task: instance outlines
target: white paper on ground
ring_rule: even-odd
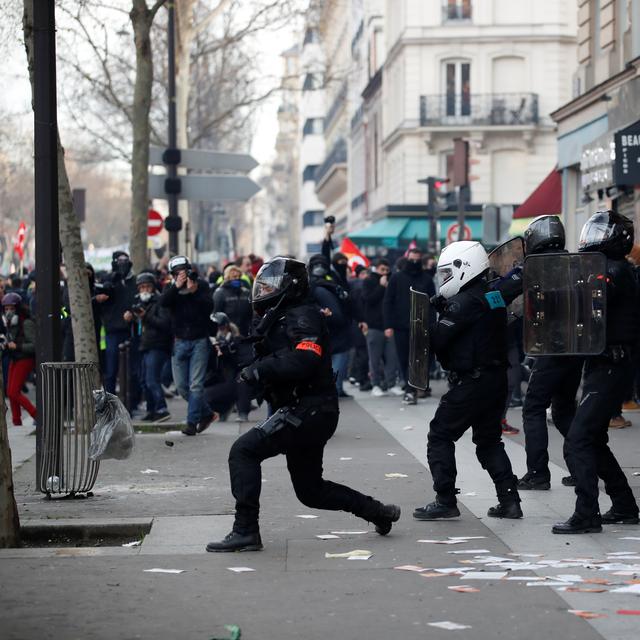
[[[419,572],[429,571],[430,569],[422,567],[415,565],[400,565],[402,566],[397,566],[393,569],[405,571],[416,572],[421,573]]]
[[[465,541],[469,540],[486,539],[486,536],[448,536],[448,539],[451,540]]]
[[[350,461],[354,459],[351,457],[340,457],[339,460],[342,461]]]
[[[396,453],[388,452],[386,455],[390,457],[393,457],[397,455]]]
[[[523,553],[520,553],[512,552],[507,555],[518,557],[531,558],[539,558],[544,556],[544,554]]]
[[[464,578],[465,579],[499,580],[507,576],[507,572],[481,572],[471,571],[465,573]]]
[[[252,572],[256,571],[255,569],[248,567],[227,567],[228,570],[237,573]]]
[[[456,623],[449,621],[442,621],[440,622],[428,623],[428,626],[430,626],[447,630],[460,630],[472,628],[470,625],[467,625]]]
[[[435,572],[447,574],[452,573],[464,573],[473,571],[472,567],[453,567],[451,568],[446,568],[434,569]]]
[[[212,476],[211,476],[207,477],[204,477],[203,480],[212,480],[216,478]],[[262,481],[264,482],[267,480],[264,478],[262,478]]]
[[[366,560],[370,559],[373,555],[374,554],[370,554],[366,555],[352,555],[347,557],[347,560]]]
[[[329,534],[323,534],[321,535],[316,535],[316,538],[323,540],[339,539],[339,535]]]
[[[473,497],[477,496],[477,492],[468,492],[463,494],[463,495],[469,497]]]
[[[479,554],[490,553],[490,550],[484,549],[472,549],[468,550],[464,549],[466,550],[459,550],[449,551],[446,553],[451,554]]]
[[[510,558],[501,557],[495,556],[487,556],[481,559],[480,562],[485,563],[495,563],[508,562],[512,562],[514,561]]]
[[[635,585],[630,585],[610,590],[611,593],[627,593],[631,594],[640,595],[640,584],[633,584]]]
[[[466,540],[440,540],[424,539],[420,539],[416,541],[420,543],[425,543],[442,544],[447,545],[460,544],[466,542]]]
[[[316,515],[306,514],[302,514],[300,515],[296,515],[295,517],[303,519],[316,519],[319,517]]]
[[[568,583],[564,582],[549,582],[540,581],[536,582],[527,582],[526,585],[530,587],[535,586],[556,586],[560,587],[562,586],[566,587]]]
[[[559,574],[561,575],[549,576],[547,578],[554,580],[558,580],[566,582],[583,582],[582,576],[575,574]]]
[[[358,531],[331,531],[332,534],[341,535],[361,535],[366,534],[369,532],[367,531],[360,530]]]
[[[156,573],[177,574],[181,574],[187,570],[177,569],[169,569],[155,568],[151,569],[142,570],[145,572]]]
[[[541,569],[545,569],[548,568],[542,565],[525,562],[519,563],[515,562],[513,563],[500,563],[488,564],[485,566],[494,566],[500,569],[505,569],[513,571],[533,571]]]
[[[374,554],[369,550],[356,549],[356,550],[346,552],[342,553],[333,553],[325,552],[325,558],[347,558],[352,559],[355,557],[361,556],[362,557],[367,556],[366,560]]]
[[[636,536],[624,536],[626,537],[621,537],[618,539],[625,540],[631,540],[640,541],[640,537]]]
[[[122,544],[122,547],[136,547],[140,545],[142,541],[138,540],[136,541],[134,541],[127,543]]]
[[[607,557],[616,556],[620,556],[633,555],[637,553],[636,551],[621,551],[619,552],[612,552],[606,553]]]
[[[158,470],[147,468],[149,469],[141,470],[140,473],[143,474],[155,474],[160,472]]]
[[[542,581],[546,579],[544,577],[532,576],[507,576],[504,580],[511,581]]]
[[[409,477],[408,475],[401,473],[386,473],[385,476],[386,478],[391,479],[401,478],[405,478]]]

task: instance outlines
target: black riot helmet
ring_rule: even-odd
[[[628,218],[611,210],[597,211],[583,226],[578,246],[578,252],[601,252],[611,259],[622,259],[630,253],[634,242],[634,233],[633,222]]]
[[[525,253],[527,255],[538,254],[547,252],[562,251],[565,247],[565,232],[564,227],[560,219],[557,215],[544,215],[536,218],[529,224],[524,233]]]
[[[253,285],[252,300],[253,309],[259,315],[264,315],[268,309],[275,307],[285,308],[291,304],[301,300],[307,296],[309,288],[308,277],[305,264],[295,259],[278,256],[264,263],[257,274]]]
[[[144,284],[152,284],[156,289],[157,285],[157,281],[153,273],[145,271],[139,274],[136,278],[136,285],[138,286]]]

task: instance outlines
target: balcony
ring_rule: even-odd
[[[462,126],[481,127],[490,126],[513,127],[531,126],[539,124],[538,95],[533,93],[506,93],[502,94],[438,95],[420,96],[420,127],[451,127]]]
[[[315,173],[316,189],[316,193],[320,201],[326,205],[331,203],[345,193],[347,188],[347,144],[344,138],[340,138],[336,142],[324,161],[317,169]]]

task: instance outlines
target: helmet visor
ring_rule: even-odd
[[[579,241],[579,248],[582,249],[604,244],[611,236],[613,231],[613,225],[610,224],[608,220],[593,220],[586,223],[583,227]]]
[[[438,283],[441,288],[446,282],[447,282],[453,278],[453,271],[452,266],[448,265],[446,266],[438,267],[437,270]]]
[[[271,297],[281,292],[285,275],[284,266],[284,262],[279,261],[272,263],[267,263],[260,269],[253,284],[252,297],[255,302]]]

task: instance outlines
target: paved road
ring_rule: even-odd
[[[620,541],[623,536],[640,537],[640,527],[569,539],[550,535],[549,524],[571,513],[572,491],[556,485],[563,469],[555,466],[553,491],[525,496],[523,521],[494,521],[483,514],[496,499],[466,437],[458,447],[460,478],[461,495],[462,517],[455,521],[423,523],[411,519],[412,508],[432,498],[424,451],[426,425],[437,404],[431,399],[413,407],[403,407],[397,399],[362,396],[356,401],[345,401],[339,431],[326,449],[325,477],[364,489],[386,501],[400,502],[404,516],[388,538],[378,537],[367,524],[347,514],[310,510],[296,502],[282,458],[264,463],[262,535],[266,548],[262,553],[222,555],[203,553],[204,543],[228,531],[233,504],[228,488],[227,453],[234,438],[250,425],[222,424],[193,439],[176,434],[147,434],[138,438],[138,450],[129,461],[103,463],[94,499],[50,502],[33,493],[33,459],[24,464],[14,473],[22,519],[65,518],[103,522],[121,518],[149,519],[153,527],[139,548],[105,547],[0,551],[0,622],[3,639],[58,638],[224,638],[224,624],[238,624],[246,639],[437,639],[457,634],[470,638],[606,638],[612,640],[637,636],[638,618],[616,614],[617,609],[640,609],[639,597],[624,594],[564,592],[545,586],[527,587],[525,581],[463,579],[462,575],[432,575],[445,568],[496,570],[483,564],[471,565],[464,561],[489,555],[517,561],[511,553],[540,553],[547,560],[591,556],[603,560],[608,552],[640,551],[640,541]],[[575,574],[621,582],[633,578],[580,567],[509,571],[511,577]],[[636,465],[640,441],[638,428],[612,434],[615,448]],[[325,554],[359,549],[374,553],[369,560],[325,559]],[[506,444],[516,469],[523,466],[522,439],[520,435]],[[442,545],[416,542],[422,539],[445,539],[450,536],[479,536],[457,545]],[[427,625],[445,620],[472,627],[453,632]],[[566,610],[583,609],[608,615],[588,622]],[[338,539],[320,540],[315,536],[337,531],[360,531],[365,534],[340,534]],[[393,569],[401,565],[417,565],[431,570],[421,573]],[[183,569],[178,575],[144,572],[150,568]],[[474,586],[479,592],[459,593],[447,587]],[[484,549],[490,553],[454,554],[449,551]],[[553,461],[560,463],[558,443],[553,439]],[[228,567],[251,567],[254,572],[234,573]],[[389,479],[387,473],[402,473],[408,477]],[[155,468],[156,474],[140,473]]]

